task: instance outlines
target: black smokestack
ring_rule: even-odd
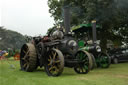
[[[95,43],[97,39],[96,32],[96,20],[93,20],[92,23],[92,31],[93,39],[93,43]]]
[[[65,6],[64,9],[64,21],[65,33],[67,36],[68,32],[70,32],[70,8],[67,6]]]

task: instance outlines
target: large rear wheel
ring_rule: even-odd
[[[64,58],[62,53],[60,53],[62,52],[56,49],[53,49],[49,51],[48,51],[47,55],[48,54],[46,59],[45,62],[45,69],[49,77],[50,76],[57,76],[61,75],[62,71],[63,73],[64,65]]]
[[[21,49],[20,58],[20,64],[21,70],[29,72],[31,72],[35,70],[37,66],[37,59],[36,50],[34,45],[30,43],[26,43],[28,44],[24,44]]]
[[[79,61],[84,61],[84,63],[78,64],[75,68],[74,66],[74,70],[76,73],[83,74],[87,74],[90,70],[92,66],[92,61],[91,56],[87,51],[83,51],[81,50],[77,52],[76,55],[76,59],[79,59]]]

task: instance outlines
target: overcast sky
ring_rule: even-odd
[[[25,35],[25,34],[33,36],[41,34],[41,35],[45,35],[47,31],[48,28],[52,27],[54,22],[53,19],[54,18],[51,18],[49,13],[48,10],[49,9],[47,4],[47,0],[1,0],[2,4],[2,6],[0,5],[2,9],[3,10],[0,10],[1,11],[1,15],[2,15],[0,19],[1,25],[8,29],[10,29],[18,32]]]

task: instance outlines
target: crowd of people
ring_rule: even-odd
[[[3,59],[5,59],[6,56],[8,56],[8,52],[4,50],[0,50],[0,60]]]
[[[14,57],[14,60],[19,60],[20,56],[20,53],[18,52],[12,51],[0,50],[0,60],[9,58],[10,57]]]

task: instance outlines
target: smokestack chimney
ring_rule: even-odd
[[[67,36],[68,32],[70,32],[70,8],[67,6],[65,6],[64,9],[64,23],[65,33]]]
[[[96,20],[93,20],[92,23],[92,29],[93,41],[93,45],[95,43],[97,39],[96,28]]]

